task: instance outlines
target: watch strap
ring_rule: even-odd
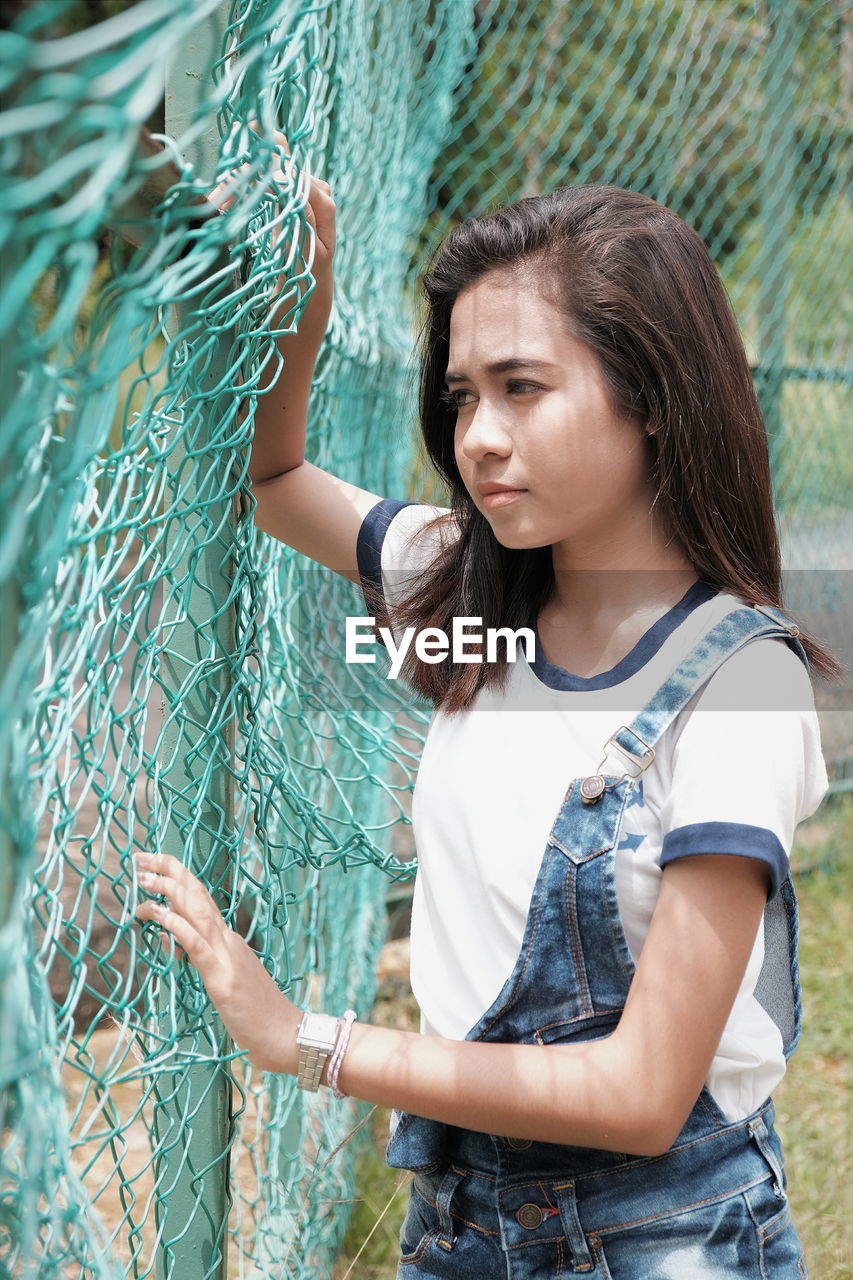
[[[335,1047],[341,1027],[341,1020],[325,1014],[305,1012],[297,1033],[298,1057],[297,1086],[308,1091],[316,1091],[319,1086],[324,1065]]]
[[[301,1045],[299,1051],[297,1082],[298,1087],[308,1091],[317,1091],[319,1086],[324,1066],[329,1056],[330,1051],[320,1049],[315,1046]]]

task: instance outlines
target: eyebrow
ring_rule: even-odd
[[[497,374],[518,369],[543,370],[552,370],[558,368],[556,364],[531,358],[511,357],[497,361],[485,366],[485,373],[490,374]],[[466,375],[458,372],[448,370],[445,377],[446,384],[460,382],[468,380]]]

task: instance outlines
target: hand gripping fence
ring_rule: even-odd
[[[354,1189],[349,1135],[363,1110],[353,1099],[297,1095],[292,1078],[252,1072],[225,1035],[193,971],[156,929],[135,925],[134,849],[170,851],[190,864],[298,1005],[369,1010],[388,882],[411,877],[402,838],[429,710],[376,668],[346,665],[328,620],[364,611],[357,588],[254,530],[247,464],[261,370],[278,360],[274,339],[297,325],[311,281],[312,244],[304,209],[312,166],[331,182],[339,210],[335,311],[317,367],[307,450],[315,463],[387,496],[432,495],[401,441],[415,418],[410,362],[414,281],[434,243],[460,217],[561,183],[596,181],[635,187],[679,209],[710,245],[745,331],[771,435],[789,564],[834,569],[850,463],[843,435],[850,381],[844,358],[839,254],[849,222],[843,147],[851,97],[850,28],[842,6],[673,2],[598,3],[338,0],[143,0],[95,5],[40,0],[6,5],[0,47],[3,264],[0,380],[0,1276],[94,1278],[330,1277]],[[203,194],[244,163],[252,166],[231,209],[215,213]],[[276,128],[287,134],[293,159],[283,161],[271,142]]]

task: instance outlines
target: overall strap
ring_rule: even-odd
[[[766,637],[782,637],[788,640],[808,669],[808,659],[799,638],[799,629],[781,611],[769,606],[753,606],[746,605],[731,611],[708,631],[655,693],[645,707],[628,726],[621,726],[608,741],[607,746],[612,745],[642,772],[654,761],[654,745],[694,694],[700,689],[730,655],[755,639]]]

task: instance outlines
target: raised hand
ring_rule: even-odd
[[[264,1070],[297,1074],[296,1032],[303,1013],[281,991],[246,941],[227,925],[206,887],[172,855],[142,853],[135,855],[140,886],[149,893],[165,896],[166,904],[148,899],[137,905],[136,918],[157,923],[172,935],[199,973],[211,999],[236,1045],[247,1052],[252,1064]]]
[[[323,329],[331,306],[332,290],[332,262],[336,245],[336,207],[329,182],[311,176],[305,212],[305,216],[314,233],[314,252],[311,270],[316,283],[314,291],[305,311],[324,312]],[[251,171],[251,166],[246,164],[228,176],[208,193],[207,199],[219,209],[227,211],[238,197],[244,179],[243,175]],[[287,137],[279,131],[273,131],[273,137],[277,148],[285,157],[290,155]],[[276,182],[284,183],[287,179],[282,169],[278,167],[272,175]],[[255,120],[249,124],[256,133],[260,131]],[[277,243],[280,228],[274,228],[273,237]],[[309,245],[303,247],[304,256],[308,257]]]

